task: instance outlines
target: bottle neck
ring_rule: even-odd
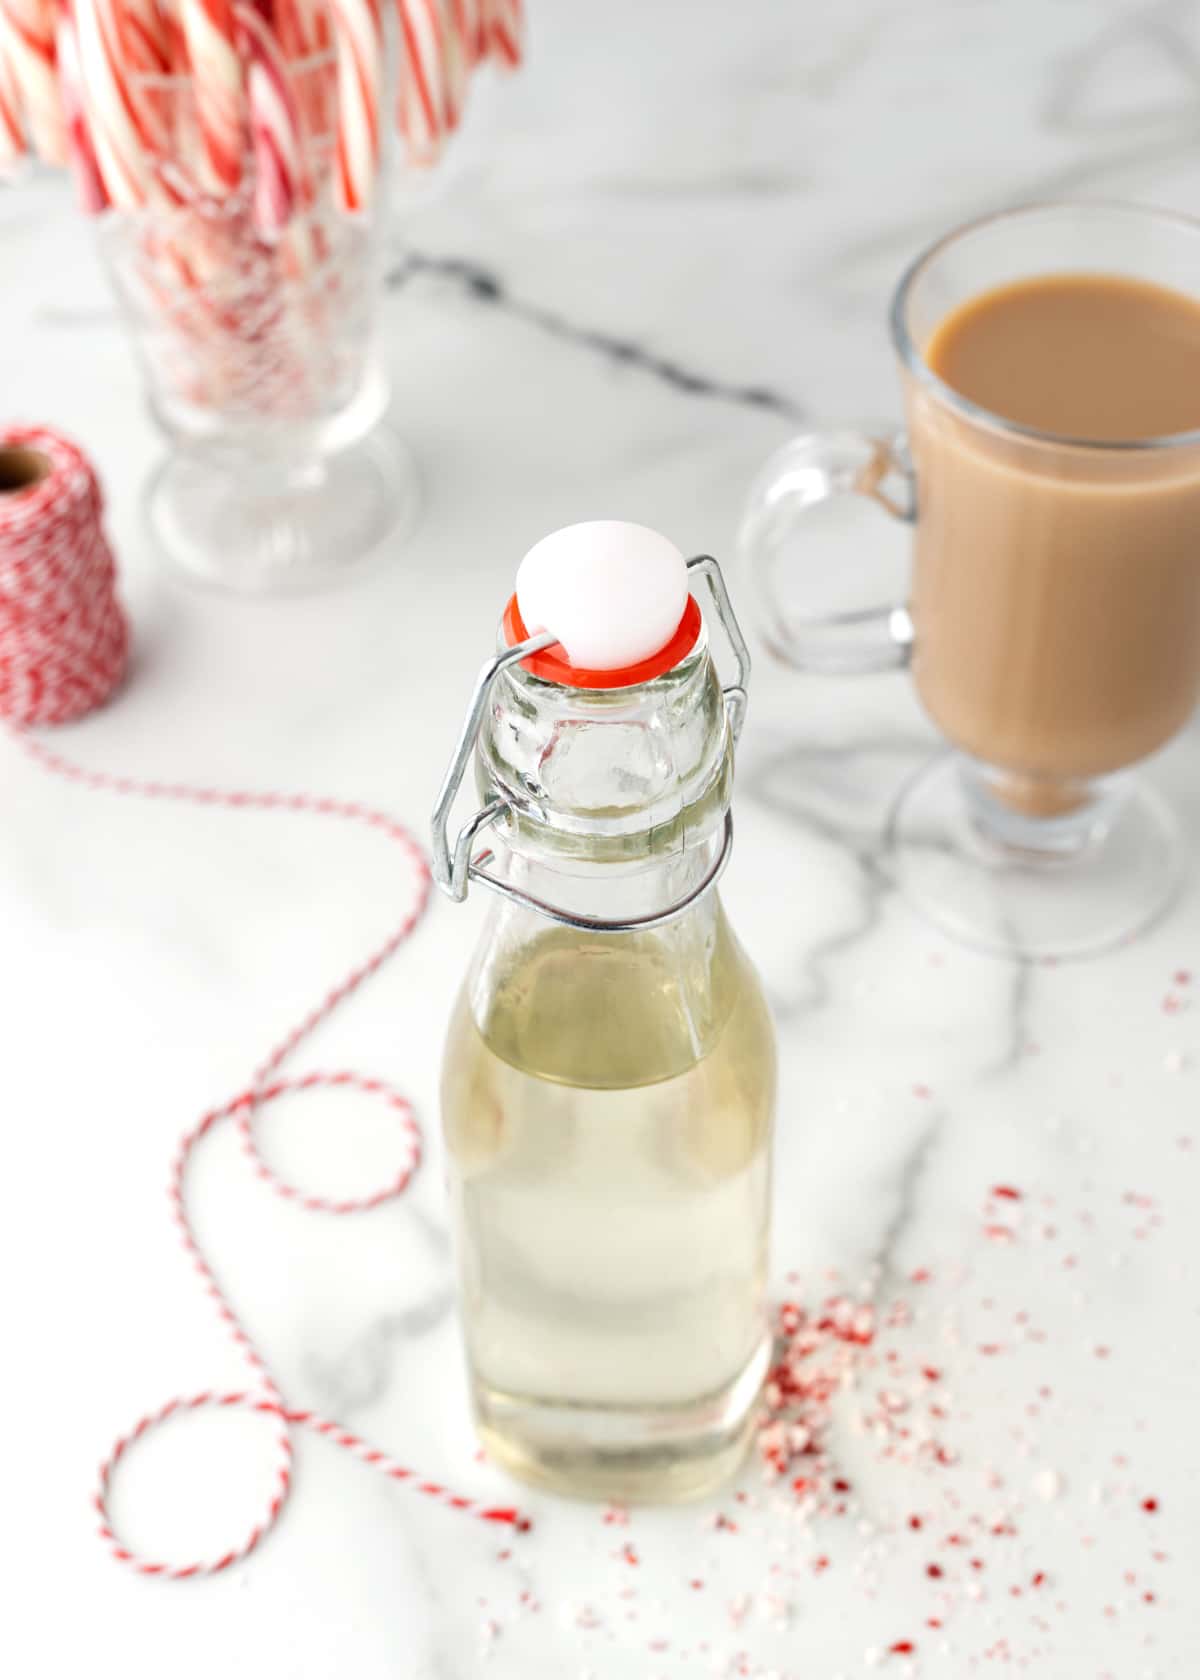
[[[537,678],[518,665],[507,668],[498,681],[478,734],[475,773],[481,799],[501,801],[505,814],[489,833],[517,855],[573,871],[590,863],[604,866],[605,895],[657,890],[653,881],[642,888],[610,883],[617,869],[657,868],[661,860],[689,851],[697,840],[720,826],[731,792],[732,744],[723,693],[703,633],[687,657],[671,670],[647,682],[616,690],[570,688]]]
[[[655,917],[666,914],[696,890],[713,870],[726,839],[723,824],[690,846],[635,864],[588,863],[578,859],[549,858],[523,846],[519,849],[499,845],[495,867],[505,880],[525,894],[568,915],[613,922]],[[703,893],[685,913],[712,918],[718,901],[714,883],[714,889]],[[520,906],[505,907],[544,922],[550,920]]]

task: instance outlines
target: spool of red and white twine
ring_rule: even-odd
[[[110,697],[125,670],[129,632],[114,591],[115,571],[101,523],[102,500],[96,476],[82,453],[58,433],[40,427],[14,427],[0,434],[0,714],[17,726],[25,747],[42,767],[81,788],[126,796],[243,810],[303,813],[347,821],[374,831],[401,848],[409,882],[402,915],[382,943],[323,997],[270,1054],[244,1091],[204,1115],[183,1135],[172,1166],[169,1193],[173,1216],[192,1264],[250,1370],[248,1388],[175,1397],[143,1417],[115,1445],[102,1465],[95,1500],[100,1535],[116,1559],[144,1575],[179,1580],[220,1573],[253,1551],[274,1524],[292,1487],[292,1427],[304,1425],[390,1478],[454,1510],[521,1530],[530,1525],[516,1508],[486,1506],[418,1473],[320,1413],[289,1404],[219,1283],[192,1230],[186,1199],[187,1171],[194,1151],[212,1131],[228,1121],[237,1128],[256,1173],[279,1194],[308,1210],[336,1216],[366,1211],[404,1193],[421,1159],[421,1132],[407,1100],[382,1082],[350,1071],[280,1077],[281,1067],[302,1042],[399,949],[420,919],[429,898],[430,876],[424,853],[408,831],[387,815],[357,804],[303,794],[245,793],[130,778],[82,768],[63,758],[25,730],[26,725],[77,720]],[[204,1408],[245,1409],[276,1420],[277,1471],[269,1506],[247,1536],[213,1559],[172,1563],[138,1554],[116,1534],[108,1511],[112,1480],[133,1445],[152,1429],[180,1414]],[[397,1118],[404,1144],[404,1162],[391,1182],[361,1199],[334,1201],[305,1193],[279,1178],[258,1152],[252,1124],[259,1106],[313,1087],[349,1087],[382,1099]]]
[[[15,426],[0,432],[0,715],[19,725],[64,723],[82,716],[107,700],[125,673],[128,651],[128,627],[115,593],[115,569],[103,528],[101,490],[90,464],[74,444],[57,432],[35,426]]]

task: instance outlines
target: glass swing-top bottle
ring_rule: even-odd
[[[573,1495],[643,1501],[689,1497],[717,1484],[739,1462],[770,1355],[765,1300],[775,1068],[774,1030],[757,977],[727,923],[715,886],[730,851],[733,754],[745,704],[749,657],[714,560],[687,561],[668,540],[641,526],[599,521],[558,531],[529,551],[502,622],[499,653],[484,667],[434,815],[434,876],[455,900],[476,880],[498,893],[448,1030],[443,1063],[442,1100],[465,1337],[476,1426],[489,1455],[519,1476]],[[702,578],[738,661],[738,681],[722,691],[693,585]],[[451,845],[447,823],[470,758],[483,804]]]

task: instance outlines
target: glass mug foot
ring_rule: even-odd
[[[412,531],[420,508],[418,472],[408,449],[387,425],[377,425],[368,435],[340,450],[273,472],[260,461],[250,467],[245,460],[183,448],[168,455],[151,477],[145,493],[145,515],[156,548],[191,581],[245,595],[302,594],[339,584],[353,567],[383,553],[394,554],[397,542]]]
[[[1124,778],[1082,784],[1034,784],[1033,778],[1015,778],[950,752],[923,767],[902,789],[889,815],[883,864],[886,874],[908,902],[929,921],[956,940],[991,954],[1026,960],[1072,959],[1092,955],[1133,938],[1167,909],[1179,885],[1182,861],[1181,833],[1169,808],[1150,788]]]

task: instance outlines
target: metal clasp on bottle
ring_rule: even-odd
[[[497,796],[482,807],[464,824],[451,847],[449,835],[449,817],[475,749],[495,681],[506,668],[555,644],[553,633],[542,632],[494,656],[480,671],[457,743],[434,809],[432,821],[433,876],[439,887],[457,903],[466,898],[470,881],[477,881],[513,902],[575,929],[607,933],[631,932],[673,921],[682,915],[716,883],[726,867],[732,848],[733,827],[731,813],[726,812],[721,850],[701,881],[689,893],[665,910],[626,920],[595,919],[567,912],[517,888],[490,870],[495,855],[489,847],[474,853],[477,836],[512,811],[508,802]],[[687,561],[688,574],[705,577],[718,620],[723,627],[736,661],[737,680],[722,689],[730,732],[736,744],[744,720],[751,661],[748,647],[734,612],[722,572],[715,558],[703,554]]]

